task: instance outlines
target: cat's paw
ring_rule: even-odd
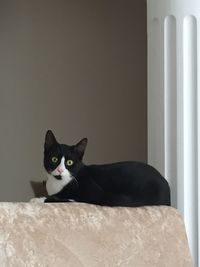
[[[46,197],[41,197],[39,198],[34,198],[30,199],[30,201],[28,202],[35,203],[44,203],[46,199]]]
[[[43,201],[46,203],[50,203],[61,202],[61,201],[57,196],[53,195],[49,196]]]

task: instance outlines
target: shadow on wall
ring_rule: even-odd
[[[48,195],[46,189],[46,181],[41,182],[31,181],[30,183],[34,193],[35,198],[36,197],[44,197],[44,196],[46,197]]]

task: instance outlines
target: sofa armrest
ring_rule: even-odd
[[[30,266],[75,267],[113,267],[117,266],[128,267],[191,267],[192,265],[183,220],[175,208],[161,206],[153,207],[129,208],[117,208],[103,207],[80,203],[41,204],[31,203],[0,203],[0,267],[7,267],[13,266],[17,267]]]

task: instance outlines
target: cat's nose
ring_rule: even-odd
[[[57,170],[60,174],[64,172],[64,169],[62,168],[57,168]]]

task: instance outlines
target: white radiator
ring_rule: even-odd
[[[148,53],[148,160],[150,164],[154,166],[164,175],[171,185],[172,195],[172,205],[180,210],[184,218],[191,252],[194,262],[195,267],[200,267],[200,227],[197,222],[200,221],[200,153],[200,0],[147,0]]]

